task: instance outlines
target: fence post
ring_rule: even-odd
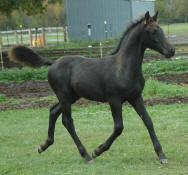
[[[1,69],[3,70],[4,69],[3,56],[2,52],[2,48],[0,48],[1,62],[0,60],[1,64]]]
[[[22,31],[22,27],[24,26],[20,25],[20,30],[21,34],[20,32],[21,36],[21,44],[23,44],[23,40]]]
[[[17,30],[14,31],[14,32],[16,43],[16,45],[20,44],[18,42],[18,37]]]
[[[103,53],[102,42],[100,42],[99,46],[100,44],[100,57],[102,58],[103,57]]]
[[[8,46],[9,48],[9,36],[7,28],[6,30],[6,37]]]
[[[46,46],[45,33],[45,29],[46,28],[42,27],[42,42],[43,46]]]
[[[2,47],[3,47],[2,36],[0,32],[0,58],[1,68],[3,71],[4,68],[4,66],[3,63],[4,65],[3,60]]]
[[[63,29],[64,42],[67,42],[67,28],[66,27],[64,28]]]
[[[4,47],[3,46],[3,44],[2,35],[0,31],[0,48]]]
[[[35,27],[35,47],[37,47],[37,37],[38,31],[38,27]]]
[[[30,27],[29,29],[29,36],[30,46],[33,46],[33,42],[32,44],[33,40],[32,35],[32,31]]]

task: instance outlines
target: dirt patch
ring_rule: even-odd
[[[1,104],[0,107],[0,111],[3,111],[13,109],[24,109],[35,108],[48,107],[55,103],[50,100],[40,100],[36,102],[33,102],[32,99],[30,100],[24,100],[27,99],[34,98],[36,99],[41,97],[45,97],[54,94],[49,85],[48,82],[40,81],[27,81],[25,82],[16,82],[4,83],[0,83],[0,94],[2,94],[6,96],[7,97],[18,99],[21,101],[19,104]],[[188,73],[184,73],[182,74],[169,74],[157,75],[153,77],[157,79],[157,80],[162,81],[168,83],[175,83],[184,86],[188,86]],[[152,106],[158,104],[163,104],[184,103],[188,103],[188,97],[178,96],[174,97],[166,98],[159,98],[145,101],[145,104],[148,105]],[[91,104],[99,104],[101,103],[94,102],[88,101],[90,100],[81,99],[74,104],[79,106]]]
[[[157,98],[149,100],[145,100],[144,103],[149,106],[152,106],[160,104],[162,105],[177,104],[177,103],[180,104],[188,104],[188,96],[176,96],[174,97],[170,97],[163,99],[165,98]]]
[[[53,92],[50,87],[48,83],[49,82],[35,81],[27,81],[25,82],[16,82],[4,83],[0,83],[0,94],[3,94],[8,97],[15,98],[24,98],[43,97],[51,95],[53,95]]]
[[[154,77],[159,81],[165,82],[168,83],[175,83],[182,86],[188,86],[188,73],[183,73],[181,74],[169,74],[155,75]]]

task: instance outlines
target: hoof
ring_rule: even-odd
[[[159,160],[161,164],[168,164],[168,160],[166,159],[161,159]]]
[[[95,150],[92,154],[92,157],[95,158],[97,157],[96,152],[95,154]]]
[[[43,151],[41,146],[39,146],[38,151],[38,153],[42,153]]]

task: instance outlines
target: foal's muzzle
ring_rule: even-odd
[[[175,54],[175,48],[171,47],[173,48],[171,48],[164,54],[166,58],[169,58],[174,56]]]

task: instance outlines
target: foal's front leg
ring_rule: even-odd
[[[129,101],[130,103],[134,108],[143,121],[145,125],[146,126],[153,144],[154,148],[155,151],[159,158],[160,163],[165,164],[169,163],[168,162],[168,161],[164,153],[163,152],[162,147],[159,141],[158,140],[157,136],[156,136],[152,121],[145,108],[144,103],[142,97],[143,96],[139,96],[139,97],[133,100]]]
[[[109,102],[111,109],[112,114],[114,122],[114,130],[111,136],[107,139],[105,143],[100,145],[92,154],[93,159],[94,158],[98,156],[103,153],[103,152],[108,150],[114,141],[122,132],[124,127],[123,128],[122,113],[122,104],[120,100],[119,100],[114,99]]]

